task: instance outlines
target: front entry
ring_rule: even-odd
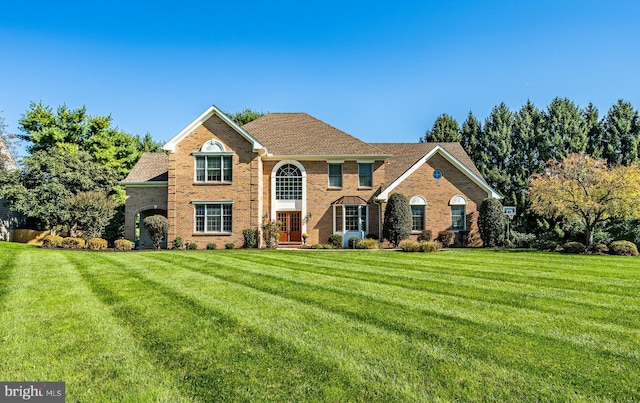
[[[277,213],[277,220],[281,222],[280,234],[279,241],[280,243],[293,242],[301,242],[301,211],[281,211]]]

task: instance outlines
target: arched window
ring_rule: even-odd
[[[276,187],[275,192],[276,196],[276,200],[302,200],[302,174],[299,168],[292,164],[286,164],[279,168],[276,174]]]
[[[462,231],[466,230],[466,209],[467,201],[463,196],[453,196],[449,203],[451,207],[451,229],[454,231]]]
[[[413,196],[410,201],[411,208],[412,214],[412,231],[417,232],[425,230],[425,212],[426,200],[421,196]]]

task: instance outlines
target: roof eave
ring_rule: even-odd
[[[264,158],[266,160],[281,160],[285,159],[314,161],[319,160],[385,160],[393,156],[389,154],[357,155],[352,154],[336,155],[327,155],[321,154],[315,155],[293,154],[266,154]]]
[[[118,184],[121,185],[131,187],[164,187],[168,186],[168,181],[151,181],[137,182],[133,182],[119,181]]]
[[[163,150],[171,152],[175,152],[176,145],[198,127],[206,122],[210,118],[215,115],[217,116],[244,138],[251,143],[254,152],[258,152],[266,148],[260,142],[245,130],[227,116],[227,115],[214,105],[212,105],[171,139],[163,146]]]

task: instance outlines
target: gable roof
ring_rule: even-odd
[[[353,157],[381,159],[391,157],[373,145],[364,142],[306,113],[270,113],[244,125],[244,129],[266,146],[268,157],[294,156],[298,159],[324,157],[338,158],[343,157]]]
[[[14,171],[19,169],[18,165],[4,139],[0,135],[0,168],[9,171]]]
[[[385,186],[377,199],[386,200],[391,192],[405,179],[437,153],[443,157],[463,173],[476,184],[486,191],[489,197],[500,198],[503,197],[485,181],[475,165],[459,143],[377,143],[376,146],[391,153],[395,156],[388,160],[385,172]]]
[[[166,184],[168,180],[168,155],[164,153],[153,153],[149,152],[143,154],[126,178],[119,183],[126,185],[144,185],[142,184],[155,185]]]
[[[162,148],[167,151],[174,152],[176,145],[198,127],[215,115],[217,116],[248,141],[252,144],[253,151],[257,151],[263,149],[264,147],[261,143],[231,119],[223,112],[214,105],[212,105],[199,116],[165,144]]]

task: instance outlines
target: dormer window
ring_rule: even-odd
[[[227,152],[223,144],[215,140],[208,140],[201,148],[201,152],[194,153],[195,159],[195,182],[202,183],[228,183],[232,181],[232,170],[233,152]]]

